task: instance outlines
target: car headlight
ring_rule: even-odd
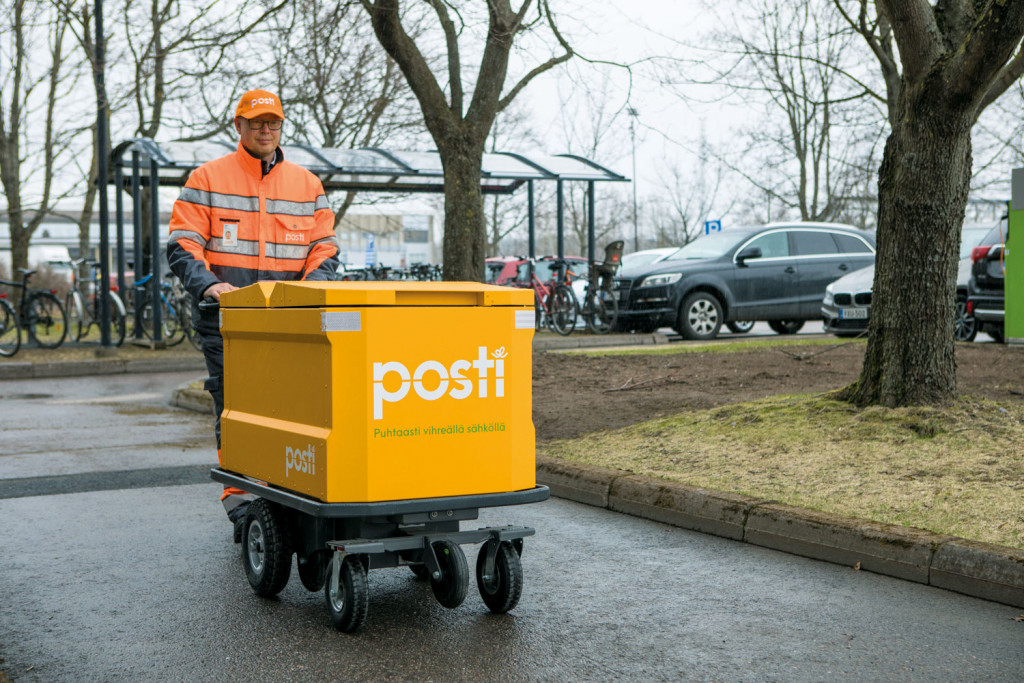
[[[666,274],[662,274],[654,275],[644,278],[642,282],[639,286],[644,287],[665,286],[677,282],[681,277],[683,273],[668,273]]]
[[[832,284],[826,285],[825,294],[823,300],[823,305],[832,305],[834,300],[834,296]]]

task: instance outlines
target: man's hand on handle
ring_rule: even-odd
[[[229,283],[221,282],[210,286],[203,292],[203,298],[211,298],[218,302],[219,302],[222,294],[226,292],[235,290],[239,288]]]

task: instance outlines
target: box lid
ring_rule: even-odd
[[[526,306],[533,308],[533,290],[469,282],[405,282],[401,281],[341,282],[323,282],[290,281],[286,282],[260,282],[222,295],[221,306],[227,308],[344,307],[387,306]]]

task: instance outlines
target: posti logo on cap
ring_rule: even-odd
[[[284,115],[280,100],[275,94],[265,90],[256,89],[246,92],[241,98],[237,107],[235,116],[249,119],[264,114],[273,114],[283,119]]]

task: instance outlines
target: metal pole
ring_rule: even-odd
[[[637,109],[630,107],[627,112],[631,118],[630,125],[630,129],[632,148],[632,187],[633,195],[632,199],[633,205],[634,251],[638,251],[640,249],[639,245],[637,207],[637,178],[636,155],[635,132],[635,124],[639,113]]]
[[[124,217],[123,186],[124,182],[123,171],[120,159],[114,170],[115,185],[116,229],[117,271],[117,277],[118,289],[123,300],[126,295],[126,285],[124,243]]]
[[[535,223],[535,210],[534,181],[529,179],[528,184],[528,210],[529,214],[528,221],[528,254],[530,258],[536,258]]]
[[[564,258],[564,201],[563,182],[560,178],[557,182],[557,257],[560,259]]]
[[[144,277],[142,257],[141,192],[140,163],[140,155],[139,151],[132,151],[133,232],[134,237],[133,247],[134,273],[132,282],[138,282]],[[133,298],[135,341],[141,343],[144,339],[144,334],[141,322],[141,314],[144,303],[142,291],[137,289],[133,286]]]
[[[588,234],[588,262],[592,264],[595,260],[596,243],[595,245],[595,208],[596,204],[594,195],[595,191],[595,181],[588,181],[588,197],[587,212]]]
[[[160,265],[159,235],[160,231],[159,218],[159,188],[158,177],[159,171],[156,159],[150,157],[150,197],[151,231],[150,247],[151,251],[151,269],[152,277],[150,283],[154,330],[153,333],[154,347],[163,348],[165,344],[162,328],[161,284],[162,280]]]
[[[113,346],[111,337],[110,322],[109,276],[110,271],[108,201],[107,194],[108,171],[107,109],[108,105],[105,98],[104,72],[105,68],[105,53],[102,12],[102,0],[95,0],[95,86],[97,94],[97,117],[96,148],[98,172],[97,177],[99,206],[101,285],[97,295],[101,297],[99,306],[100,320],[101,347],[108,348]]]

